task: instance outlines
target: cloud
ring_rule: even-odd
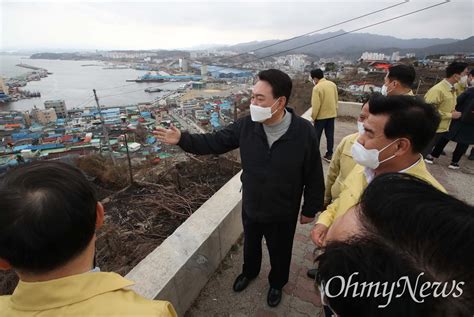
[[[46,2],[42,1],[28,2],[21,1],[11,2],[2,1],[1,5],[2,17],[2,48],[20,48],[51,47],[99,49],[143,49],[189,47],[209,43],[233,44],[258,40],[282,39],[319,29],[362,14],[402,2],[390,1],[301,1],[296,2],[270,1],[255,2],[247,1],[152,1],[134,2],[108,1],[86,1],[80,2],[66,1]],[[371,33],[395,36],[401,38],[465,38],[473,34],[472,16],[473,10],[472,1],[464,1],[458,0],[418,14],[361,31]],[[350,30],[441,2],[441,1],[412,1],[392,9],[327,30],[334,31],[339,29]]]

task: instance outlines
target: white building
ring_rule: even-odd
[[[67,109],[64,100],[48,100],[44,102],[45,109],[54,109],[58,118],[66,118],[67,114]]]
[[[208,74],[208,69],[207,65],[202,65],[201,68],[201,77],[203,82],[207,81],[208,77],[207,72]]]
[[[188,61],[185,59],[181,59],[183,58],[179,59],[179,67],[182,71],[187,72],[188,70]]]
[[[388,60],[388,58],[385,54],[381,53],[373,52],[364,52],[361,57],[360,59],[365,60],[375,61],[379,61]]]
[[[393,61],[398,62],[400,59],[400,55],[398,51],[394,52],[393,52],[391,57],[391,61]]]

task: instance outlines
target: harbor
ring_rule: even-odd
[[[0,136],[3,141],[0,145],[0,173],[20,164],[35,160],[69,160],[96,153],[111,157],[115,160],[125,160],[128,154],[135,166],[148,162],[155,164],[164,159],[179,155],[176,148],[166,146],[157,141],[153,134],[156,127],[168,127],[172,124],[178,128],[201,133],[219,130],[232,122],[240,110],[235,101],[237,96],[240,100],[249,100],[242,97],[248,93],[249,86],[238,84],[239,90],[229,84],[209,84],[209,89],[194,88],[189,84],[181,84],[181,88],[174,90],[167,90],[165,95],[154,99],[150,102],[145,102],[123,106],[103,106],[99,107],[95,104],[81,108],[68,109],[64,100],[47,100],[43,107],[24,111],[0,111]],[[221,92],[222,97],[218,96],[217,91]]]

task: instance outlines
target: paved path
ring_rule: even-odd
[[[186,317],[205,316],[240,317],[249,316],[267,317],[286,316],[292,317],[309,316],[324,316],[321,312],[321,307],[319,295],[315,291],[313,283],[306,275],[306,269],[312,265],[313,257],[313,246],[309,238],[311,225],[298,225],[294,242],[290,278],[289,282],[285,287],[282,302],[277,308],[269,308],[266,303],[266,296],[268,289],[267,277],[269,270],[269,261],[267,249],[264,247],[262,269],[258,278],[250,284],[248,288],[241,293],[233,293],[232,287],[235,277],[240,273],[243,260],[243,250],[241,242],[237,243],[222,263],[220,267],[210,280],[186,315]],[[448,156],[441,157],[437,164],[428,167],[434,176],[443,184],[450,193],[474,205],[474,198],[472,194],[474,186],[474,162],[463,158],[461,162],[462,169],[454,171],[448,169],[450,156],[454,147],[451,143],[446,149]],[[338,120],[336,126],[335,145],[345,136],[356,131],[355,121]],[[326,146],[324,134],[321,141],[321,153],[325,154]],[[322,162],[326,173],[329,163]]]

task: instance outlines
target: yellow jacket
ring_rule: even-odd
[[[322,77],[314,87],[312,91],[312,96],[311,100],[312,108],[312,120],[319,120],[333,118],[337,117],[338,97],[338,93],[336,85],[332,82]]]
[[[0,313],[1,317],[48,316],[138,316],[177,317],[176,313],[173,307],[169,302],[148,300],[125,288],[135,284],[115,273],[91,272],[48,281],[28,283],[20,281],[13,294],[8,296],[0,296]]]
[[[466,89],[466,86],[463,84],[459,82],[454,85],[454,86],[456,93],[457,97],[458,96],[463,93]]]
[[[351,150],[352,146],[357,139],[359,135],[358,133],[354,133],[343,138],[337,147],[332,157],[326,181],[325,192],[325,197],[324,202],[326,206],[339,196],[342,184],[356,164],[352,157],[352,153]]]
[[[365,173],[364,172],[365,168],[362,166],[357,164],[341,185],[341,192],[338,198],[329,205],[320,215],[317,222],[326,226],[330,227],[336,218],[340,217],[342,215],[349,209],[359,203],[360,198],[363,192],[368,185]],[[446,192],[444,188],[429,172],[426,168],[426,166],[422,158],[415,164],[403,172],[417,177],[429,183],[441,191]]]
[[[424,97],[426,102],[434,105],[440,114],[441,116],[441,121],[436,132],[439,133],[448,131],[452,116],[451,112],[455,109],[457,94],[456,96],[455,87],[451,88],[450,84],[444,78],[443,80],[428,90]]]

